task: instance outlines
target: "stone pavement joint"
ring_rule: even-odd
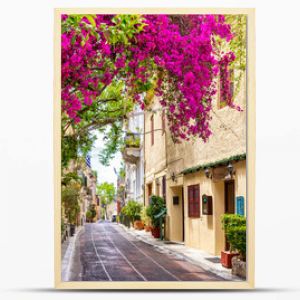
[[[220,263],[216,263],[206,260],[211,258],[213,259],[217,257],[207,253],[198,249],[194,249],[186,246],[182,243],[176,243],[168,244],[163,241],[156,239],[152,236],[150,232],[146,232],[143,230],[136,230],[132,228],[128,228],[122,224],[118,223],[119,226],[125,231],[139,240],[143,242],[153,246],[158,252],[171,255],[179,259],[183,259],[201,267],[205,270],[213,273],[221,277],[226,280],[235,281],[244,281],[239,277],[231,274],[231,269],[224,268]]]

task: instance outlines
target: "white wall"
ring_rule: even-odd
[[[140,133],[139,137],[140,139],[140,157],[135,164],[131,164],[127,162],[125,163],[126,169],[126,182],[128,183],[127,196],[127,201],[132,199],[136,201],[143,202],[143,188],[142,188],[144,181],[144,176],[143,141],[144,119],[143,111],[137,106],[134,112],[129,118],[128,121],[128,130],[134,133]]]

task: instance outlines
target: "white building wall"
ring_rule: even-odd
[[[129,117],[127,131],[134,133],[139,133],[140,142],[139,157],[140,157],[134,165],[128,162],[125,162],[126,174],[126,201],[130,200],[134,200],[143,203],[143,195],[144,173],[144,166],[143,143],[144,119],[144,115],[143,110],[141,110],[138,106]]]

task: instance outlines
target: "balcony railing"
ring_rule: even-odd
[[[140,136],[137,134],[131,133],[127,133],[125,138],[124,141],[124,148],[122,152],[124,160],[127,162],[134,164],[137,162],[141,155],[140,150]]]
[[[125,139],[125,147],[128,148],[140,148],[140,136],[137,134],[131,133],[127,133]]]

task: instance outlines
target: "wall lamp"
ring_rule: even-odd
[[[227,166],[228,174],[225,176],[225,180],[229,180],[232,179],[232,178],[235,173],[235,171],[233,166],[230,161]]]
[[[206,177],[210,179],[212,178],[212,174],[211,169],[207,168],[205,168],[204,172]]]
[[[229,164],[227,166],[228,171],[231,177],[235,172],[234,171],[234,170],[233,166],[229,161]]]
[[[174,172],[173,172],[171,176],[172,181],[175,182],[176,178],[176,176]]]

